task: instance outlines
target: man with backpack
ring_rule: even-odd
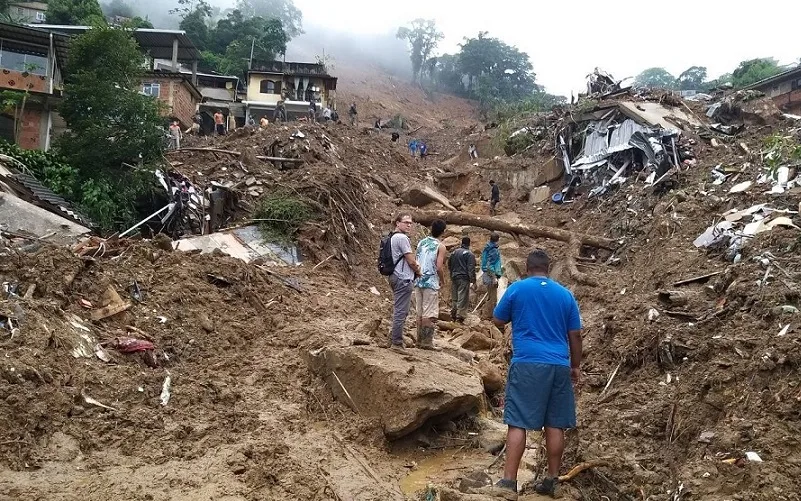
[[[391,349],[401,352],[404,350],[403,331],[404,324],[409,311],[415,278],[420,276],[420,267],[415,258],[409,237],[413,224],[412,216],[408,213],[399,213],[394,220],[395,227],[394,231],[382,239],[379,254],[378,267],[381,274],[387,276],[393,291],[393,312],[391,334]]]

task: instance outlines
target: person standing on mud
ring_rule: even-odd
[[[564,430],[576,427],[576,410],[574,388],[580,381],[580,366],[582,355],[581,319],[578,304],[570,291],[549,277],[550,259],[544,250],[534,250],[527,256],[527,278],[511,284],[494,311],[493,321],[500,329],[511,321],[513,355],[508,374],[504,410],[504,421],[507,425],[506,458],[503,477],[495,485],[481,489],[483,492],[510,500],[517,500],[517,474],[525,447],[527,430],[544,430],[548,468],[547,476],[533,487],[537,493],[554,497],[564,449]]]
[[[224,117],[221,110],[217,110],[213,116],[215,125],[215,131],[217,135],[225,135],[225,126]]]
[[[445,256],[447,252],[445,246],[437,239],[445,232],[446,222],[440,219],[435,219],[431,226],[431,234],[418,243],[416,253],[416,259],[420,267],[420,275],[416,281],[414,289],[414,296],[417,313],[418,335],[417,343],[419,348],[429,350],[435,350],[433,340],[435,329],[435,324],[439,316],[439,299],[438,292],[444,280]]]
[[[348,112],[351,126],[353,126],[356,124],[358,115],[356,106],[355,102],[351,104],[351,105]]]
[[[180,127],[180,123],[176,120],[174,120],[169,127],[170,143],[170,150],[176,150],[180,149],[180,143],[182,136],[182,132]]]
[[[496,215],[496,207],[500,200],[500,191],[498,186],[493,179],[488,182],[491,186],[490,208],[490,212],[492,216]]]
[[[420,267],[413,253],[410,239],[408,235],[412,229],[413,221],[412,216],[408,213],[399,213],[394,220],[395,228],[390,240],[393,263],[396,263],[393,273],[388,278],[393,291],[393,314],[391,332],[391,349],[402,352],[404,350],[403,329],[409,310],[414,284],[414,279],[420,275]]]
[[[476,280],[476,260],[470,248],[471,239],[466,236],[462,238],[461,247],[453,251],[449,257],[448,266],[451,278],[451,292],[452,300],[451,317],[454,321],[462,323],[466,318],[469,301],[470,284],[475,284]]]
[[[482,318],[487,320],[492,318],[492,312],[496,305],[497,299],[498,280],[503,274],[502,262],[498,243],[500,238],[498,233],[492,232],[489,241],[483,249],[481,256],[482,283],[487,287],[487,302],[482,312]]]

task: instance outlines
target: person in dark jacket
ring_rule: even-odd
[[[496,215],[496,207],[500,200],[500,192],[499,187],[494,180],[490,180],[489,184],[491,185],[490,211],[492,216]]]
[[[463,322],[466,318],[469,301],[469,296],[470,284],[476,283],[476,261],[475,257],[470,249],[470,238],[466,236],[462,238],[461,247],[457,249],[449,256],[448,267],[450,271],[452,303],[451,315],[452,319],[458,322]]]

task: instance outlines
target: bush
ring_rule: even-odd
[[[66,163],[65,159],[56,153],[37,150],[25,150],[0,138],[0,153],[11,157],[23,163],[40,182],[57,194],[70,201],[75,200],[75,189],[79,171]]]
[[[282,192],[275,192],[264,197],[261,201],[255,215],[259,221],[261,229],[266,239],[278,242],[287,243],[293,240],[298,229],[305,223],[313,219],[316,215],[312,205],[301,196],[297,194]]]

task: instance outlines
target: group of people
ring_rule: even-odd
[[[411,139],[408,144],[409,151],[412,157],[425,158],[428,154],[428,149],[426,144],[424,141],[417,139]]]
[[[391,249],[392,268],[387,275],[393,291],[393,320],[390,338],[391,344],[390,348],[396,351],[404,351],[403,328],[413,301],[417,315],[417,346],[423,349],[435,350],[433,341],[436,322],[439,317],[439,291],[445,282],[446,269],[451,279],[451,317],[458,322],[463,322],[467,317],[471,284],[476,284],[476,260],[470,248],[471,240],[467,235],[462,238],[460,247],[452,252],[446,261],[447,251],[440,239],[446,228],[446,223],[438,218],[432,222],[429,235],[421,240],[413,250],[409,235],[414,225],[411,214],[401,213],[394,220],[394,229],[386,243]],[[501,258],[498,246],[499,235],[494,232],[481,254],[482,281],[488,287],[488,303],[493,305],[497,294],[498,279],[502,274]],[[491,318],[491,310],[487,318]]]
[[[540,494],[555,496],[565,443],[565,430],[576,427],[575,387],[580,383],[582,354],[581,319],[578,304],[571,292],[549,276],[550,258],[544,250],[536,249],[527,256],[525,277],[509,285],[501,299],[497,300],[497,280],[503,275],[498,234],[493,232],[481,255],[480,268],[483,273],[482,281],[488,288],[488,303],[492,321],[502,331],[511,322],[512,357],[509,367],[504,403],[504,422],[508,427],[503,477],[494,484],[477,490],[482,493],[509,500],[516,500],[518,495],[517,473],[525,450],[527,430],[544,430],[547,458],[547,476],[536,483],[533,489]],[[451,278],[451,316],[456,322],[464,321],[467,315],[471,285],[476,283],[476,257],[470,249],[471,240],[467,235],[446,260],[447,251],[440,239],[446,229],[446,223],[440,219],[433,220],[428,235],[413,249],[410,238],[414,223],[410,213],[400,213],[394,219],[394,231],[381,243],[391,247],[391,274],[386,273],[393,292],[392,326],[390,332],[390,349],[402,353],[407,351],[402,333],[413,297],[417,321],[417,347],[427,350],[436,350],[434,339],[436,322],[439,316],[439,291],[445,282],[446,262]],[[492,198],[500,199],[494,190]]]

